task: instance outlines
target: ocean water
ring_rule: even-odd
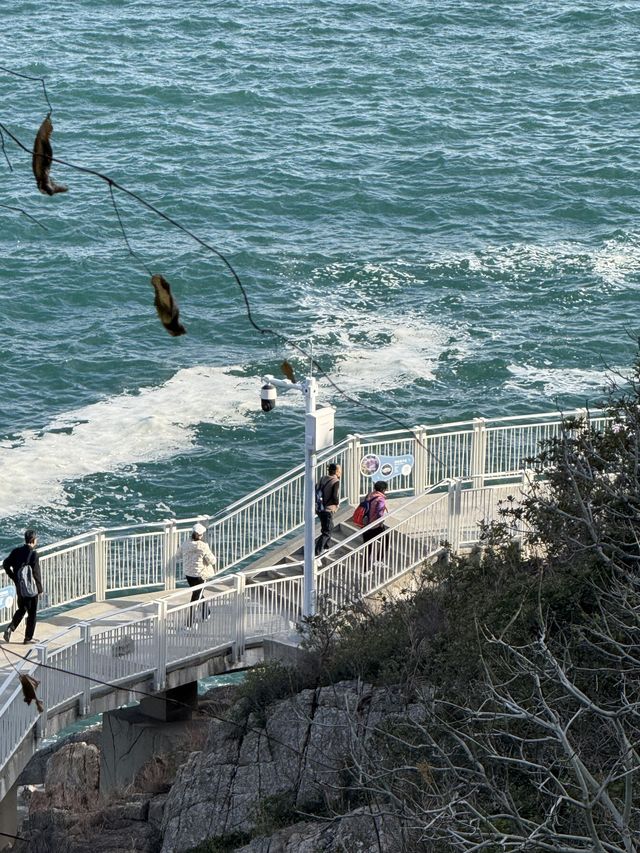
[[[608,370],[627,370],[636,352],[640,247],[638,120],[640,113],[640,5],[636,2],[413,0],[382,2],[239,0],[59,0],[4,0],[0,66],[45,80],[53,111],[55,156],[106,174],[222,252],[239,272],[258,324],[276,329],[312,353],[331,377],[363,406],[347,401],[324,382],[320,399],[337,407],[336,436],[395,427],[364,408],[372,402],[407,424],[547,411],[598,400]],[[37,192],[27,155],[5,135],[0,160],[0,389],[0,545],[5,552],[28,524],[37,526],[43,543],[91,528],[213,512],[302,460],[302,400],[284,398],[268,417],[259,411],[259,378],[287,357],[301,375],[308,367],[295,350],[250,327],[239,288],[220,258],[125,194],[114,191],[126,243],[105,182],[55,163],[51,174],[70,191],[50,198]],[[47,110],[41,84],[0,71],[0,122],[29,147]],[[148,269],[170,280],[189,334],[170,338],[155,316]]]

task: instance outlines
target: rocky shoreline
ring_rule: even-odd
[[[346,756],[353,752],[354,743],[368,744],[376,727],[399,720],[399,714],[418,713],[418,708],[402,708],[399,694],[353,681],[304,691],[270,705],[262,718],[254,714],[244,718],[233,703],[236,688],[218,688],[201,701],[199,716],[208,717],[201,743],[177,743],[175,753],[157,756],[142,769],[131,788],[102,798],[99,793],[100,753],[98,729],[77,735],[37,755],[22,774],[28,789],[28,813],[19,833],[27,840],[15,844],[16,853],[169,853],[233,851],[248,853],[305,853],[356,850],[360,853],[394,849],[393,838],[396,828],[392,820],[372,815],[348,778]]]

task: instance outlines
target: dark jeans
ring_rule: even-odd
[[[18,607],[12,618],[11,625],[12,630],[15,630],[21,622],[26,612],[27,613],[25,635],[25,640],[32,640],[35,629],[38,600],[38,596],[26,597],[21,597],[18,593],[17,598]]]
[[[331,536],[334,526],[334,514],[326,510],[318,512],[321,528],[321,534],[317,539],[315,545],[315,555],[318,556],[329,547]]]
[[[381,523],[375,527],[364,531],[362,535],[364,543],[370,543],[367,548],[367,557],[370,568],[374,562],[383,560],[386,555],[387,547],[387,539],[377,543],[372,541],[389,528],[385,524]]]
[[[190,587],[199,586],[205,582],[201,578],[185,575],[187,582]],[[192,593],[190,601],[193,603],[203,597],[204,589],[194,589]],[[191,608],[190,610],[187,624],[190,626],[193,624],[194,616],[197,608]],[[202,619],[206,619],[206,606],[203,600],[202,609]]]

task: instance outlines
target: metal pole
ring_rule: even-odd
[[[303,616],[311,616],[315,613],[316,596],[315,538],[314,533],[315,511],[315,473],[317,461],[315,442],[315,436],[310,434],[310,419],[305,416],[305,474],[304,505],[304,576],[303,599]],[[316,401],[317,383],[313,377],[309,377],[301,384],[305,400],[305,414],[314,414],[316,410]]]

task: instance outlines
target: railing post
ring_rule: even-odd
[[[156,671],[154,679],[154,690],[159,691],[164,690],[166,686],[167,648],[167,604],[166,600],[158,600],[157,605],[156,632]]]
[[[583,419],[587,428],[588,428],[589,424],[589,410],[586,408],[577,408],[576,411],[576,419]]]
[[[164,527],[163,542],[164,572],[164,586],[166,591],[171,591],[176,589],[176,554],[178,546],[178,539],[177,526],[175,520],[167,520]]]
[[[487,435],[485,418],[474,418],[473,423],[471,454],[471,468],[470,475],[473,479],[474,488],[483,488],[486,466]]]
[[[246,634],[245,587],[246,586],[245,577],[241,572],[234,575],[235,597],[235,653],[236,661],[240,661],[244,655]]]
[[[522,470],[521,490],[522,498],[526,498],[529,494],[535,477],[535,470],[525,467]],[[520,547],[522,554],[525,558],[529,556],[528,552],[529,550],[526,544],[526,538],[530,528],[525,519],[521,518],[519,522],[519,527],[518,536]]]
[[[91,624],[87,622],[83,622],[79,624],[81,637],[80,656],[80,674],[85,677],[82,680],[82,695],[80,701],[80,716],[86,716],[90,714],[91,702],[91,683],[90,679],[91,671]]]
[[[44,706],[44,710],[40,713],[35,725],[35,733],[36,739],[40,740],[46,736],[48,704],[48,692],[49,670],[42,666],[36,671],[40,684],[36,691],[37,696]],[[48,649],[46,643],[36,645],[36,655],[38,663],[42,665],[47,663],[48,653]]]
[[[460,523],[461,501],[461,489],[462,483],[460,479],[456,479],[449,482],[448,491],[448,540],[453,552],[455,552],[459,549],[460,539]]]
[[[416,496],[424,492],[427,487],[431,485],[428,481],[428,453],[426,448],[427,438],[427,427],[423,425],[418,425],[414,431],[414,495]]]
[[[95,594],[96,602],[100,602],[105,601],[107,588],[106,543],[106,538],[103,531],[99,530],[94,534],[93,550],[94,572]]]
[[[360,501],[360,459],[361,455],[360,442],[360,437],[357,433],[348,437],[348,445],[346,455],[346,487],[345,491],[348,502],[350,506],[357,506]]]

